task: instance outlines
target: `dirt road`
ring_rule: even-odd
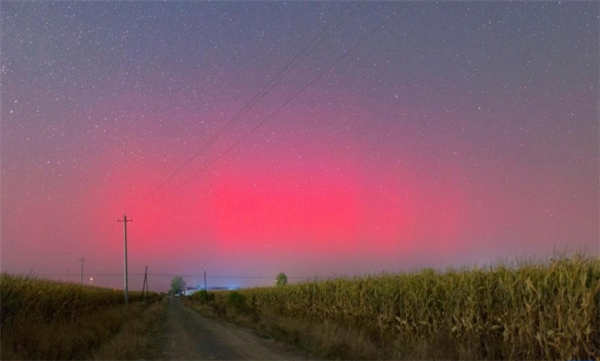
[[[167,359],[172,360],[302,360],[307,358],[290,347],[273,340],[263,339],[248,330],[218,320],[206,318],[194,311],[182,305],[181,300],[172,298],[169,302],[166,313],[163,356]]]

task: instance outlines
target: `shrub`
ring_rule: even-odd
[[[209,292],[205,290],[201,290],[199,291],[194,293],[191,297],[192,299],[201,303],[208,303],[212,301],[214,301],[215,297],[214,293],[209,293]]]
[[[247,304],[246,302],[247,300],[246,296],[237,291],[233,291],[228,293],[227,298],[227,305],[231,307],[237,311],[245,311]]]

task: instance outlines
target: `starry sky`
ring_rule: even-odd
[[[123,216],[127,213],[130,289],[141,289],[144,269],[148,265],[150,290],[167,290],[174,274],[183,275],[189,285],[199,284],[206,270],[209,286],[250,286],[272,284],[277,273],[283,270],[291,281],[337,276],[481,264],[519,257],[545,257],[565,248],[600,253],[598,93],[599,85],[599,4],[591,1],[535,2],[469,2],[171,1],[3,1],[0,7],[1,33],[1,271],[78,282],[83,257],[85,283],[92,277],[95,286],[123,287]]]

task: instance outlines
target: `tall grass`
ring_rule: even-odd
[[[600,359],[600,261],[580,256],[570,258],[564,257],[548,263],[522,261],[515,266],[498,265],[494,267],[453,270],[439,272],[429,269],[415,273],[304,283],[280,287],[251,289],[239,291],[245,298],[244,305],[239,307],[240,313],[250,314],[257,319],[275,317],[311,322],[317,328],[325,324],[333,324],[358,333],[382,351],[373,357],[406,358],[520,359]],[[230,302],[226,293],[217,293],[212,304],[218,314],[225,315],[237,307]]]
[[[109,339],[120,330],[124,323],[140,315],[145,305],[140,302],[136,305],[124,306],[124,296],[122,292],[102,288],[83,286],[40,279],[19,277],[3,273],[0,277],[0,330],[2,359],[75,359],[90,358],[95,348]],[[131,293],[131,299],[141,299],[141,293]],[[157,299],[159,295],[153,294],[152,298]]]

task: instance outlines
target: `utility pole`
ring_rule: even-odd
[[[206,275],[206,271],[204,271],[204,290],[207,291],[207,286]]]
[[[117,222],[121,222],[124,223],[124,293],[125,303],[127,306],[128,302],[128,270],[127,247],[127,224],[128,222],[132,222],[132,219],[127,220],[127,218],[125,214],[123,220],[118,219]]]
[[[80,259],[79,260],[81,263],[80,280],[80,285],[83,285],[83,264],[85,260],[83,257]]]
[[[146,295],[146,300],[148,303],[149,299],[149,289],[147,279],[147,272],[148,266],[146,265],[144,277],[142,293],[142,297],[141,299],[143,302],[144,298],[144,291]]]

